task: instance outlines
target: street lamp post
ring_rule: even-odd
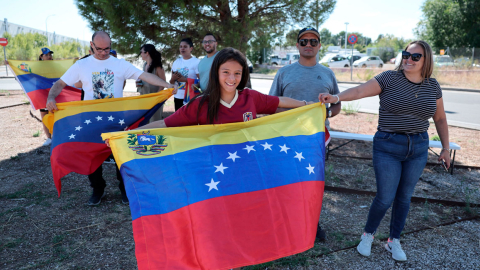
[[[349,23],[347,22],[345,22],[346,26],[345,37],[345,53],[346,55],[347,47],[347,28]]]
[[[46,17],[46,31],[47,41],[47,45],[50,46],[49,41],[48,32],[47,21],[49,17],[54,16],[56,15],[54,14],[52,14]]]

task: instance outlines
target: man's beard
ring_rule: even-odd
[[[209,50],[204,49],[207,54],[209,54],[215,51],[216,48],[214,47]]]

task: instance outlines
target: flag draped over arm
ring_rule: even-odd
[[[148,123],[150,118],[172,94],[173,89],[167,89],[156,93],[133,97],[92,100],[62,103],[56,103],[59,110],[48,114],[42,119],[52,134],[51,157],[51,164],[54,181],[60,196],[61,186],[61,178],[71,172],[88,175],[94,172],[105,160],[111,154],[111,150],[105,144],[101,137],[101,133],[119,131],[134,128]]]
[[[68,60],[38,61],[29,61],[9,60],[9,64],[18,81],[28,97],[32,106],[36,110],[46,108],[46,102],[50,89],[53,85],[74,63],[77,59],[70,59]],[[81,100],[81,90],[71,86],[66,86],[56,98],[56,102],[64,102],[77,101]]]
[[[218,125],[210,125],[130,131],[102,134],[102,139],[108,139],[123,178],[130,203],[138,269],[227,269],[266,262],[305,251],[313,246],[323,198],[326,131],[324,123],[325,117],[325,107],[319,103],[246,122]]]

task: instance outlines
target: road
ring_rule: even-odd
[[[443,90],[443,96],[445,108],[449,125],[480,130],[480,107],[480,93],[464,92],[457,91]],[[358,101],[348,102],[342,102],[342,106],[351,106],[357,108],[362,112],[373,113],[378,113],[379,101],[378,97],[369,97]],[[252,88],[263,93],[268,94],[273,80],[269,79],[252,79]],[[8,79],[0,79],[0,90],[21,90],[20,86],[14,78]],[[124,91],[136,91],[134,80],[128,80]],[[345,84],[339,83],[339,90],[343,91],[349,88],[356,86],[356,84]],[[5,76],[5,70],[4,66],[0,66],[0,77]],[[167,72],[166,77],[170,78],[171,74]],[[10,70],[8,75],[11,75]]]
[[[463,92],[457,91],[443,90],[443,96],[445,109],[449,125],[480,130],[480,109],[480,93]],[[378,96],[361,99],[357,101],[347,102],[342,102],[342,107],[349,106],[348,104],[353,107],[359,108],[359,111],[378,114],[379,104],[379,100]],[[273,80],[264,79],[252,79],[252,88],[268,95]],[[339,90],[344,91],[358,84],[345,84],[339,83]]]

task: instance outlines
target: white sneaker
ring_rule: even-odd
[[[390,237],[385,245],[385,248],[390,252],[392,253],[392,258],[397,261],[406,261],[407,259],[406,255],[402,249],[399,239],[396,239],[390,240]]]
[[[361,237],[361,241],[357,247],[357,250],[361,255],[366,256],[370,256],[371,254],[371,248],[374,238],[373,234],[367,233],[364,232],[362,236]]]
[[[42,146],[49,146],[52,142],[53,141],[49,138],[47,138],[45,142],[44,142]]]

